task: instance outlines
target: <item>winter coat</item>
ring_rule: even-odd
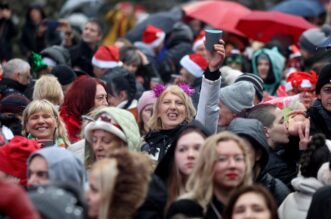
[[[16,81],[8,78],[2,78],[4,79],[0,80],[0,99],[1,99],[9,95],[14,93],[18,93],[22,95],[24,95],[26,90],[27,90],[27,86],[19,83],[19,82]]]
[[[171,74],[176,74],[180,71],[181,67],[180,62],[181,58],[188,54],[192,53],[192,48],[193,34],[190,28],[185,24],[181,22],[177,22],[174,26],[172,31],[167,38],[165,46],[167,48],[166,53],[164,58],[161,62],[159,68],[160,75],[162,79],[165,83],[169,82],[171,78]]]
[[[159,161],[163,158],[169,148],[175,139],[175,137],[179,130],[180,130],[184,127],[185,127],[186,123],[185,123],[178,125],[176,128],[168,130],[162,130],[155,132],[151,132],[146,135],[144,139],[146,143],[142,145],[141,150],[142,151],[147,153],[152,160]]]
[[[201,86],[199,99],[197,109],[197,114],[195,118],[195,119],[199,121],[207,128],[209,132],[214,133],[218,132],[217,131],[219,116],[219,107],[220,95],[219,91],[221,86],[221,77],[217,77],[219,78],[215,80],[210,80],[206,78],[206,74],[215,74],[208,71],[210,70],[207,69],[202,78],[202,82]]]
[[[318,133],[323,133],[326,137],[327,139],[331,139],[331,112],[326,111],[322,105],[320,100],[316,99],[313,104],[308,110],[307,112],[310,118],[310,134],[312,135]]]
[[[269,49],[263,48],[254,53],[252,59],[252,63],[253,73],[259,76],[259,74],[257,66],[257,60],[260,55],[263,54],[267,56],[269,60],[271,66],[269,70],[269,74],[272,74],[265,80],[264,81],[264,91],[267,91],[270,95],[274,96],[276,93],[278,87],[281,83],[282,78],[283,74],[283,70],[285,65],[285,58],[281,55],[277,49],[278,48]],[[267,79],[272,78],[271,82]]]
[[[92,62],[92,58],[97,49],[96,47],[93,51],[85,42],[82,41],[77,45],[69,49],[69,51],[71,59],[72,66],[73,68],[77,67],[84,72],[90,75],[90,76],[94,76]]]
[[[13,40],[17,34],[18,32],[18,30],[16,26],[11,19],[0,18],[0,49],[1,47],[0,54],[0,60],[1,62],[5,61],[9,61],[12,57],[12,52]]]
[[[179,214],[185,216],[185,218],[193,218],[214,219],[219,219],[219,218],[212,205],[216,208],[218,213],[222,215],[224,207],[223,203],[221,203],[214,195],[209,205],[207,206],[207,210],[205,214],[204,215],[203,209],[198,203],[192,200],[188,199],[180,199],[174,202],[170,207],[166,215],[165,219],[170,219],[174,216]]]
[[[147,196],[144,202],[140,208],[137,211],[135,215],[134,219],[162,219],[164,216],[164,211],[166,203],[167,198],[167,194],[165,186],[163,182],[154,174],[152,174],[151,182],[150,182],[148,191]]]
[[[265,135],[263,131],[264,128],[261,122],[255,119],[239,118],[235,118],[228,127],[228,130],[248,140],[255,149],[261,152],[261,156],[259,161],[254,164],[254,171],[258,166],[261,172],[257,173],[255,171],[254,182],[261,184],[267,188],[273,196],[278,206],[279,206],[289,193],[290,191],[284,183],[278,179],[270,175],[266,170],[269,158],[269,147]]]
[[[286,198],[278,209],[279,219],[305,219],[312,199],[313,194],[320,188],[324,185],[314,177],[305,178],[300,176],[292,180],[292,184],[295,191],[287,196]]]

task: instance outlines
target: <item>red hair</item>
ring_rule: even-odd
[[[83,75],[74,80],[73,84],[72,85],[65,96],[63,105],[61,106],[65,108],[65,109],[67,113],[73,116],[78,119],[80,119],[81,115],[85,115],[86,114],[93,108],[95,103],[96,87],[98,84],[102,85],[105,89],[106,91],[106,85],[100,80],[89,76]]]

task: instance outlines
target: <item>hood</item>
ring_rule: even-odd
[[[193,33],[189,26],[185,24],[182,22],[177,22],[174,26],[172,31],[167,39],[166,43],[166,47],[169,48],[170,48],[178,44],[183,42],[192,43],[193,41]]]
[[[292,185],[295,190],[302,193],[309,194],[313,195],[317,190],[323,186],[323,184],[315,178],[313,177],[305,178],[301,176],[294,178],[291,182]]]
[[[269,49],[265,48],[261,49],[254,53],[253,57],[252,58],[252,63],[253,73],[259,76],[258,70],[257,67],[257,59],[261,54],[265,54],[268,58],[270,62],[271,66],[271,70],[269,73],[273,74],[274,78],[274,82],[270,84],[264,83],[264,89],[272,95],[274,95],[276,91],[277,88],[281,82],[283,73],[283,70],[285,66],[285,59],[280,53],[276,47],[275,47],[271,49]]]
[[[264,128],[261,122],[255,119],[241,118],[235,118],[230,124],[228,127],[228,131],[230,131],[244,138],[250,142],[254,148],[261,150],[262,153],[260,163],[261,169],[263,170],[266,166],[268,162],[269,157],[268,152],[268,144],[266,138],[264,134]]]
[[[48,170],[49,180],[56,183],[67,182],[72,182],[79,185],[83,186],[85,175],[85,170],[82,161],[71,152],[61,148],[57,147],[48,147],[37,151],[31,155],[28,161],[28,165],[30,164],[32,159],[36,156],[40,156],[44,158],[48,165]]]

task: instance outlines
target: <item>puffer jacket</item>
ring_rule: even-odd
[[[300,176],[292,180],[292,185],[295,190],[296,191],[288,195],[281,205],[278,210],[279,218],[282,219],[305,219],[312,199],[313,194],[320,188],[324,185],[314,177],[305,178]]]

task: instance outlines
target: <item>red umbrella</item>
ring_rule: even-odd
[[[245,16],[251,12],[251,10],[240,4],[235,2],[225,1],[215,1],[209,0],[211,1],[203,1],[191,3],[183,7],[184,12],[188,16],[202,21],[217,29],[221,29],[225,31],[237,34],[243,36],[243,34],[235,28],[237,23],[241,17]]]
[[[297,16],[275,11],[252,11],[251,13],[244,17],[240,19],[236,27],[239,30],[247,36],[255,40],[263,42],[267,42],[271,40],[274,36],[285,35],[292,37],[294,43],[298,42],[299,37],[305,30],[316,27],[316,26],[305,20],[304,18]]]

